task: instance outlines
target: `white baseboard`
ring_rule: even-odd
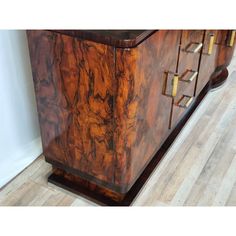
[[[4,186],[6,184],[23,170],[29,165],[39,156],[42,154],[42,146],[41,139],[40,137],[27,144],[26,146],[22,147],[22,149],[17,151],[3,160],[0,161],[0,188]]]

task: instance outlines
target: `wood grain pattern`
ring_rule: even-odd
[[[61,169],[57,168],[53,168],[53,174],[49,177],[48,181],[57,185],[59,184],[57,183],[63,184],[63,187],[69,187],[69,190],[72,191],[78,188],[80,191],[80,196],[83,192],[84,193],[83,195],[87,196],[92,192],[101,201],[97,201],[100,205],[104,200],[103,204],[107,205],[109,201],[111,203],[108,205],[116,205],[116,202],[118,202],[122,201],[125,196],[124,194],[121,194],[111,190],[111,189],[104,187],[100,186],[82,178],[78,176],[69,173]],[[95,201],[96,198],[87,198]]]
[[[235,126],[235,106],[236,102],[235,97],[236,74],[230,75],[229,82],[221,89],[217,90],[208,94],[186,125],[177,139],[167,153],[164,159],[158,167],[139,196],[134,205],[157,206],[160,202],[169,206],[208,206],[212,205],[216,206],[221,204],[227,205],[225,198],[230,198],[229,190],[223,192],[222,185],[224,180],[224,187],[233,190],[232,183],[235,180],[236,172],[231,180],[226,173],[231,173],[234,164],[233,160],[235,153],[236,138],[234,130]],[[229,204],[236,205],[235,193],[233,199]]]
[[[190,116],[192,108],[182,109],[176,105],[183,95],[194,96],[194,91],[197,87],[197,96],[211,77],[212,81],[224,71],[231,59],[234,47],[229,47],[222,43],[227,41],[228,33],[215,31],[218,35],[213,51],[212,57],[207,57],[203,54],[208,47],[209,34],[213,31],[194,30],[186,31],[160,30],[153,33],[135,48],[119,48],[91,41],[79,38],[77,34],[68,34],[64,32],[46,31],[28,31],[28,37],[31,61],[35,88],[44,153],[47,161],[51,163],[54,167],[55,176],[77,183],[119,202],[130,189],[141,175],[155,154],[171,133],[174,138],[181,128],[185,118]],[[170,86],[169,79],[173,78],[174,73],[178,73],[180,77],[190,70],[199,71],[199,78],[190,83],[180,81],[177,95],[174,99],[166,92]],[[192,43],[201,43],[205,44],[202,50],[196,53],[188,53],[187,48]],[[199,103],[194,99],[192,105]],[[178,132],[172,132],[175,126]]]
[[[81,171],[93,176],[101,181],[113,182],[113,118],[113,90],[112,83],[114,76],[114,51],[112,47],[107,46],[86,41],[81,41],[68,36],[58,34],[47,31],[28,31],[28,35],[35,88],[43,143],[44,153],[48,161],[53,160],[57,161],[64,165]]]
[[[235,105],[236,74],[234,73],[229,76],[228,82],[222,88],[208,94],[201,104],[191,117],[173,144],[166,153],[165,157],[157,167],[134,202],[133,206],[201,206],[205,205],[210,206],[236,206],[236,184],[235,159],[236,147],[235,118],[236,114]],[[63,189],[51,184],[47,184],[47,178],[51,171],[51,165],[45,162],[42,155],[26,169],[0,191],[0,206],[60,206],[64,205],[69,206],[96,206],[94,203]],[[214,139],[220,140],[216,143]],[[209,153],[210,148],[213,152]]]
[[[58,33],[67,35],[72,36],[79,39],[83,39],[96,42],[99,43],[109,45],[115,47],[125,48],[129,47],[135,47],[155,32],[157,30],[53,30],[54,32],[58,32]]]
[[[136,48],[128,50],[117,49],[116,56],[116,63],[117,93],[115,101],[115,119],[116,125],[114,137],[115,145],[116,165],[115,180],[116,184],[124,186],[126,190],[129,189],[161,145],[169,133],[168,125],[171,107],[171,98],[165,95],[163,92],[165,84],[166,74],[169,72],[175,73],[178,53],[178,44],[180,36],[180,32],[176,31],[167,31],[163,30],[154,34],[144,42]],[[161,44],[164,40],[165,44]]]
[[[54,164],[59,163],[86,174],[94,177],[94,181],[99,180],[109,183],[112,188],[123,193],[127,192],[169,133],[168,126],[171,104],[171,99],[162,93],[167,72],[175,72],[180,32],[164,31],[155,34],[137,48],[128,50],[116,49],[116,72],[114,68],[114,50],[110,47],[81,40],[51,32],[39,31],[28,31],[29,42],[37,43],[37,47],[31,44],[31,54],[40,122],[45,156],[48,161]],[[140,163],[136,161],[135,156],[140,157],[144,155]],[[167,43],[165,47],[160,45],[164,39]],[[113,97],[115,109],[113,122]],[[117,74],[115,81],[113,71]],[[147,136],[145,141],[143,135]],[[159,137],[155,133],[160,133]],[[152,143],[148,143],[153,139]]]
[[[227,40],[229,32],[229,30],[217,30],[217,37],[215,43],[218,45],[225,45],[227,44]]]

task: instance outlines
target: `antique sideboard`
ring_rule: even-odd
[[[49,181],[102,204],[109,205],[130,205],[183,126],[209,90],[218,87],[226,81],[228,74],[227,68],[233,55],[235,43],[235,30],[109,30],[102,31],[90,30],[27,30],[29,47],[44,155],[47,162],[52,163],[53,169]]]

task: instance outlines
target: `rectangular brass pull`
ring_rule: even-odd
[[[232,30],[230,35],[229,44],[230,47],[233,47],[235,38],[235,30]]]
[[[196,77],[198,73],[197,71],[189,70],[184,76],[180,78],[180,80],[188,83],[192,82]]]
[[[208,50],[208,55],[211,55],[212,53],[215,40],[215,36],[212,34],[211,33],[210,38]]]
[[[191,43],[187,49],[186,51],[191,53],[195,53],[199,52],[200,48],[201,49],[203,45],[202,43]]]
[[[193,99],[193,97],[185,95],[184,95],[178,103],[177,105],[180,107],[184,108],[188,108],[191,103],[192,103]]]
[[[172,80],[172,94],[171,94],[174,98],[177,94],[177,92],[178,86],[179,76],[178,75],[174,75],[173,79]]]

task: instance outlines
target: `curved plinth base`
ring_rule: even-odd
[[[225,68],[217,72],[215,76],[211,79],[211,89],[213,89],[220,88],[227,80],[228,76],[228,72],[227,68]]]
[[[117,193],[114,192],[106,188],[102,187],[83,179],[78,176],[68,173],[63,170],[54,167],[53,169],[53,173],[48,177],[48,182],[52,183],[58,186],[68,190],[85,198],[101,205],[119,206],[120,205],[128,205],[130,204],[125,201],[124,200],[124,195]]]
[[[95,202],[102,205],[113,206],[127,206],[131,205],[134,200],[138,195],[144,185],[160,161],[183,127],[196,108],[200,103],[210,88],[210,83],[208,83],[197,98],[187,114],[184,116],[180,122],[172,132],[159,150],[144,170],[141,175],[137,180],[129,191],[125,194],[120,194],[113,192],[107,188],[103,188],[97,185],[85,180],[83,180],[79,177],[68,173],[58,168],[53,168],[53,175],[49,176],[48,181],[58,186],[68,190],[86,198]]]

